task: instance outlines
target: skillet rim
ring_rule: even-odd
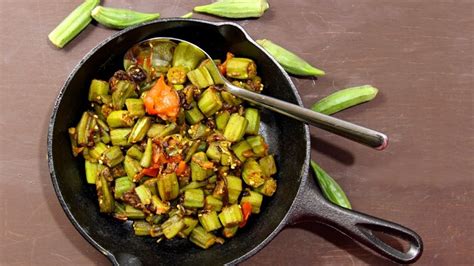
[[[266,51],[250,37],[243,27],[236,23],[232,22],[215,22],[198,19],[170,18],[161,18],[125,29],[115,33],[100,42],[87,53],[74,67],[63,84],[54,102],[48,125],[47,146],[47,156],[49,172],[55,193],[63,210],[70,221],[75,228],[81,235],[85,239],[95,248],[109,259],[115,265],[119,265],[119,262],[114,254],[103,247],[89,235],[75,218],[65,201],[58,184],[54,164],[52,147],[53,141],[53,135],[58,109],[64,94],[70,83],[84,63],[88,60],[100,49],[109,42],[137,28],[157,23],[180,22],[191,22],[219,27],[228,25],[236,28],[243,33],[245,39],[266,55],[275,65],[279,69],[280,75],[283,75],[290,85],[291,90],[296,99],[298,105],[304,107],[301,97],[290,77],[277,61]],[[295,208],[298,208],[297,199],[301,197],[302,191],[307,182],[311,149],[311,144],[309,128],[308,124],[303,124],[304,134],[304,138],[306,142],[305,159],[302,166],[302,170],[299,174],[299,186],[289,208],[284,216],[275,228],[266,238],[245,254],[225,264],[236,264],[244,261],[255,254],[269,243],[287,224]]]

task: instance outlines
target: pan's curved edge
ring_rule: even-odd
[[[163,18],[140,24],[115,33],[110,36],[91,49],[73,69],[68,77],[62,86],[53,106],[48,127],[47,146],[47,157],[49,170],[54,190],[65,214],[79,233],[94,247],[103,254],[115,265],[120,265],[117,259],[113,254],[98,243],[81,227],[70,211],[59,188],[54,167],[52,150],[53,134],[57,112],[65,91],[72,79],[76,74],[80,67],[98,50],[112,40],[119,37],[124,34],[135,29],[149,24],[169,22],[181,22],[188,21],[217,26],[222,26],[229,25],[237,28],[243,33],[246,39],[264,53],[280,70],[288,81],[292,91],[295,96],[298,105],[303,106],[302,100],[290,77],[282,67],[273,57],[251,38],[249,34],[238,24],[231,22],[213,22],[197,19],[169,18]],[[286,225],[286,223],[295,207],[294,200],[293,203],[280,223],[270,235],[249,252],[242,256],[228,263],[230,265],[240,263],[246,260],[256,253],[269,243]],[[295,199],[301,194],[302,187],[306,184],[306,180],[308,176],[309,165],[311,148],[309,126],[304,124],[304,132],[306,144],[305,159],[302,169],[299,175],[300,184]]]

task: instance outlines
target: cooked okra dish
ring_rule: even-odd
[[[83,156],[85,167],[85,180],[96,187],[99,211],[120,220],[132,220],[135,235],[157,238],[157,242],[178,238],[187,238],[200,248],[207,249],[216,243],[223,244],[225,238],[231,238],[255,215],[259,214],[263,202],[275,193],[278,184],[274,177],[277,171],[275,161],[263,136],[259,134],[260,120],[260,111],[224,90],[218,71],[227,77],[233,84],[260,93],[263,88],[256,65],[251,59],[235,57],[228,52],[225,61],[211,61],[199,50],[186,42],[157,41],[151,45],[141,47],[125,55],[124,70],[117,70],[108,81],[95,79],[90,82],[88,98],[91,108],[83,113],[76,127],[69,128],[73,156]]]

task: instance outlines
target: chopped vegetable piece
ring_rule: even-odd
[[[151,203],[151,199],[152,195],[149,189],[144,185],[141,185],[137,187],[136,186],[135,191],[138,196],[140,200],[143,205],[147,205]]]
[[[236,225],[238,225],[243,221],[243,217],[241,209],[239,205],[238,204],[234,204],[223,208],[220,214],[219,213],[219,218],[221,222],[224,227],[232,227]]]
[[[107,181],[103,175],[99,175],[96,181],[97,196],[98,198],[99,204],[99,208],[101,213],[109,213],[113,212],[114,208],[114,203],[115,203],[110,186]]]
[[[145,107],[142,99],[127,98],[125,101],[125,104],[129,113],[130,116],[135,117],[143,117],[145,114]]]
[[[245,58],[240,58],[234,57],[227,62],[226,69],[226,73],[227,77],[237,79],[250,79],[256,76],[257,70],[256,64],[251,59]]]
[[[221,111],[223,112],[219,112],[216,117],[216,125],[217,129],[223,131],[225,128],[227,124],[230,117],[230,113],[227,111]]]
[[[89,90],[88,99],[91,102],[102,103],[102,96],[108,95],[109,93],[109,83],[105,81],[94,79],[91,83]]]
[[[177,215],[173,215],[175,216],[172,216],[162,224],[162,229],[163,233],[167,239],[170,239],[176,236],[185,226],[184,220]]]
[[[211,233],[207,232],[204,228],[200,226],[196,226],[192,231],[189,239],[191,242],[204,249],[207,249],[216,243],[216,236]]]
[[[192,102],[191,105],[191,109],[185,111],[185,114],[186,120],[189,124],[193,125],[198,123],[205,118],[197,106],[196,102]]]
[[[117,165],[123,161],[125,159],[122,152],[118,146],[112,146],[104,152],[103,157],[104,158],[103,161],[107,166],[112,167],[116,166]]]
[[[151,200],[152,205],[155,211],[155,213],[159,215],[168,213],[170,209],[170,203],[168,202],[161,201],[156,195],[152,195]]]
[[[258,135],[257,136],[253,136],[249,137],[246,139],[249,144],[252,148],[253,153],[257,156],[260,157],[262,157],[266,155],[268,151],[268,146],[262,136]]]
[[[248,159],[244,164],[242,174],[242,178],[246,184],[254,188],[261,186],[265,181],[263,178],[263,174],[259,164],[253,159]]]
[[[115,179],[115,184],[114,195],[115,199],[120,199],[124,193],[131,192],[135,187],[135,185],[128,176],[123,176],[125,177],[122,177]]]
[[[229,175],[225,177],[227,186],[228,196],[228,202],[231,204],[237,203],[239,197],[242,190],[242,181],[240,178],[230,175]]]
[[[198,103],[199,108],[205,116],[209,117],[211,116],[221,109],[223,104],[218,93],[215,88],[211,87],[210,87],[204,91],[201,95],[199,100]]]
[[[183,203],[184,207],[189,208],[202,208],[204,205],[204,194],[203,190],[199,189],[189,189],[185,191],[184,196],[184,201]]]
[[[188,12],[190,13],[186,13],[186,14],[181,16],[181,18],[192,18],[193,12]]]
[[[273,155],[267,155],[259,160],[259,164],[262,170],[262,172],[265,177],[269,177],[275,174],[276,174],[277,170],[275,162]]]
[[[222,227],[221,222],[220,224],[219,219],[216,211],[205,211],[205,212],[198,215],[198,218],[200,223],[204,228],[207,232],[210,232],[218,229]]]
[[[175,173],[171,173],[169,174],[165,174],[160,176],[158,182],[158,187],[160,198],[163,200],[172,200],[178,197],[179,193],[179,186],[176,174]]]
[[[139,162],[131,157],[126,155],[124,161],[123,160],[124,169],[127,174],[130,180],[136,181],[136,175],[140,173],[142,171],[142,167],[141,167]]]
[[[255,214],[257,214],[260,212],[260,208],[263,200],[263,197],[260,193],[252,191],[247,191],[243,193],[245,194],[242,198],[240,202],[241,206],[243,206],[243,204],[247,203],[251,204],[251,212]]]
[[[146,112],[151,115],[155,115],[159,116],[163,120],[175,121],[179,111],[180,106],[179,103],[179,97],[176,91],[167,85],[166,85],[163,74],[158,81],[146,95],[144,99],[144,103],[146,108]]]
[[[147,132],[151,125],[151,118],[149,117],[143,117],[139,119],[138,119],[129,136],[128,141],[130,143],[135,143],[141,141],[145,137]]]
[[[250,215],[252,212],[252,207],[250,203],[249,202],[245,202],[242,204],[241,205],[243,217],[243,220],[240,222],[239,227],[241,228],[245,226],[248,220]]]
[[[139,236],[143,236],[150,235],[151,226],[148,222],[144,221],[136,221],[133,223],[133,227],[135,235]]]
[[[134,123],[133,117],[131,117],[128,111],[121,110],[117,110],[110,113],[107,118],[107,124],[112,128],[127,127],[131,127]]]
[[[195,153],[192,157],[192,160],[190,165],[191,171],[191,177],[193,181],[202,181],[206,179],[209,175],[208,169],[212,169],[213,165],[213,163],[208,161],[206,154],[203,152],[197,152],[199,153]]]
[[[251,135],[257,135],[259,131],[260,123],[260,115],[258,110],[254,108],[247,108],[245,111],[245,118],[247,119],[248,123],[245,133]]]
[[[168,82],[169,82],[174,85],[178,84],[182,84],[186,82],[186,75],[188,71],[184,66],[174,66],[176,67],[172,67],[168,70],[167,75]]]
[[[96,181],[99,174],[99,173],[106,167],[98,163],[93,163],[87,160],[85,162],[85,166],[86,180],[88,184],[96,184]]]
[[[200,222],[196,219],[191,217],[184,217],[183,221],[184,221],[185,226],[184,228],[181,232],[185,237],[189,236],[189,235],[198,224]]]
[[[158,124],[152,124],[147,133],[148,138],[161,138],[175,133],[179,130],[176,123],[170,123],[166,125]]]
[[[223,202],[217,198],[211,195],[207,195],[205,199],[205,204],[204,209],[208,210],[217,211],[217,212],[222,210]]]
[[[272,178],[268,178],[267,180],[266,178],[264,184],[256,188],[255,190],[265,196],[267,196],[269,197],[273,195],[276,190],[277,186],[277,184],[276,180]]]
[[[129,205],[125,205],[125,213],[127,217],[127,218],[132,219],[143,219],[145,218],[145,214],[140,210],[133,207]]]
[[[144,154],[140,162],[140,165],[145,168],[150,167],[152,158],[152,140],[149,138],[148,137],[147,141]]]
[[[243,136],[245,133],[246,127],[247,129],[248,122],[246,118],[235,113],[231,115],[224,131],[224,136],[228,141],[232,142],[236,142],[240,140]]]
[[[100,158],[105,151],[106,149],[107,151],[107,147],[104,143],[100,142],[97,142],[94,147],[90,148],[89,151],[90,156],[96,159],[100,159]]]
[[[227,238],[232,238],[237,233],[239,226],[235,226],[231,227],[224,227],[222,231],[223,236]]]
[[[114,129],[110,131],[110,136],[112,144],[112,145],[117,146],[129,146],[128,139],[129,136],[132,130],[131,128],[117,128],[119,129]]]
[[[201,89],[204,88],[208,87],[214,84],[214,82],[211,75],[206,67],[202,66],[187,73],[187,77],[190,81],[192,84]]]
[[[234,153],[241,162],[245,162],[247,159],[248,158],[254,155],[252,148],[246,140],[243,140],[235,144],[231,147],[234,152]]]
[[[205,58],[205,54],[198,48],[191,44],[184,42],[180,42],[176,47],[174,53],[172,61],[172,65],[173,67],[177,66],[181,66],[185,67],[189,71],[195,69],[199,62]]]
[[[136,160],[141,160],[142,156],[143,158],[143,153],[137,145],[134,145],[128,149],[126,153],[126,155],[127,155]]]

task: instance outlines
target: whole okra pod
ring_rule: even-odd
[[[224,1],[218,1],[211,4],[200,6],[195,7],[194,11],[203,13],[207,13],[212,15],[229,18],[245,18],[258,17],[262,16],[265,11],[269,8],[269,3],[265,0],[226,0]]]
[[[336,181],[331,177],[315,162],[311,160],[311,165],[316,175],[319,184],[325,197],[333,203],[345,208],[351,209],[351,205],[346,195],[342,189]]]
[[[97,6],[92,10],[91,15],[96,21],[105,26],[110,28],[117,29],[121,29],[158,18],[160,17],[160,13],[144,13],[126,9],[110,8],[109,7]]]
[[[260,45],[268,52],[272,55],[277,62],[288,72],[295,75],[306,76],[321,76],[325,75],[325,72],[312,66],[306,61],[295,54],[276,44],[269,40],[265,39],[255,41]]]
[[[322,99],[313,105],[311,109],[314,111],[322,113],[328,115],[330,115],[345,109],[370,100],[374,99],[378,92],[378,89],[370,85],[365,85],[363,86],[353,87],[340,90]]]
[[[58,48],[62,48],[83,30],[92,20],[90,13],[94,8],[96,6],[99,4],[100,0],[85,0],[82,4],[77,7],[48,35],[49,40]]]

